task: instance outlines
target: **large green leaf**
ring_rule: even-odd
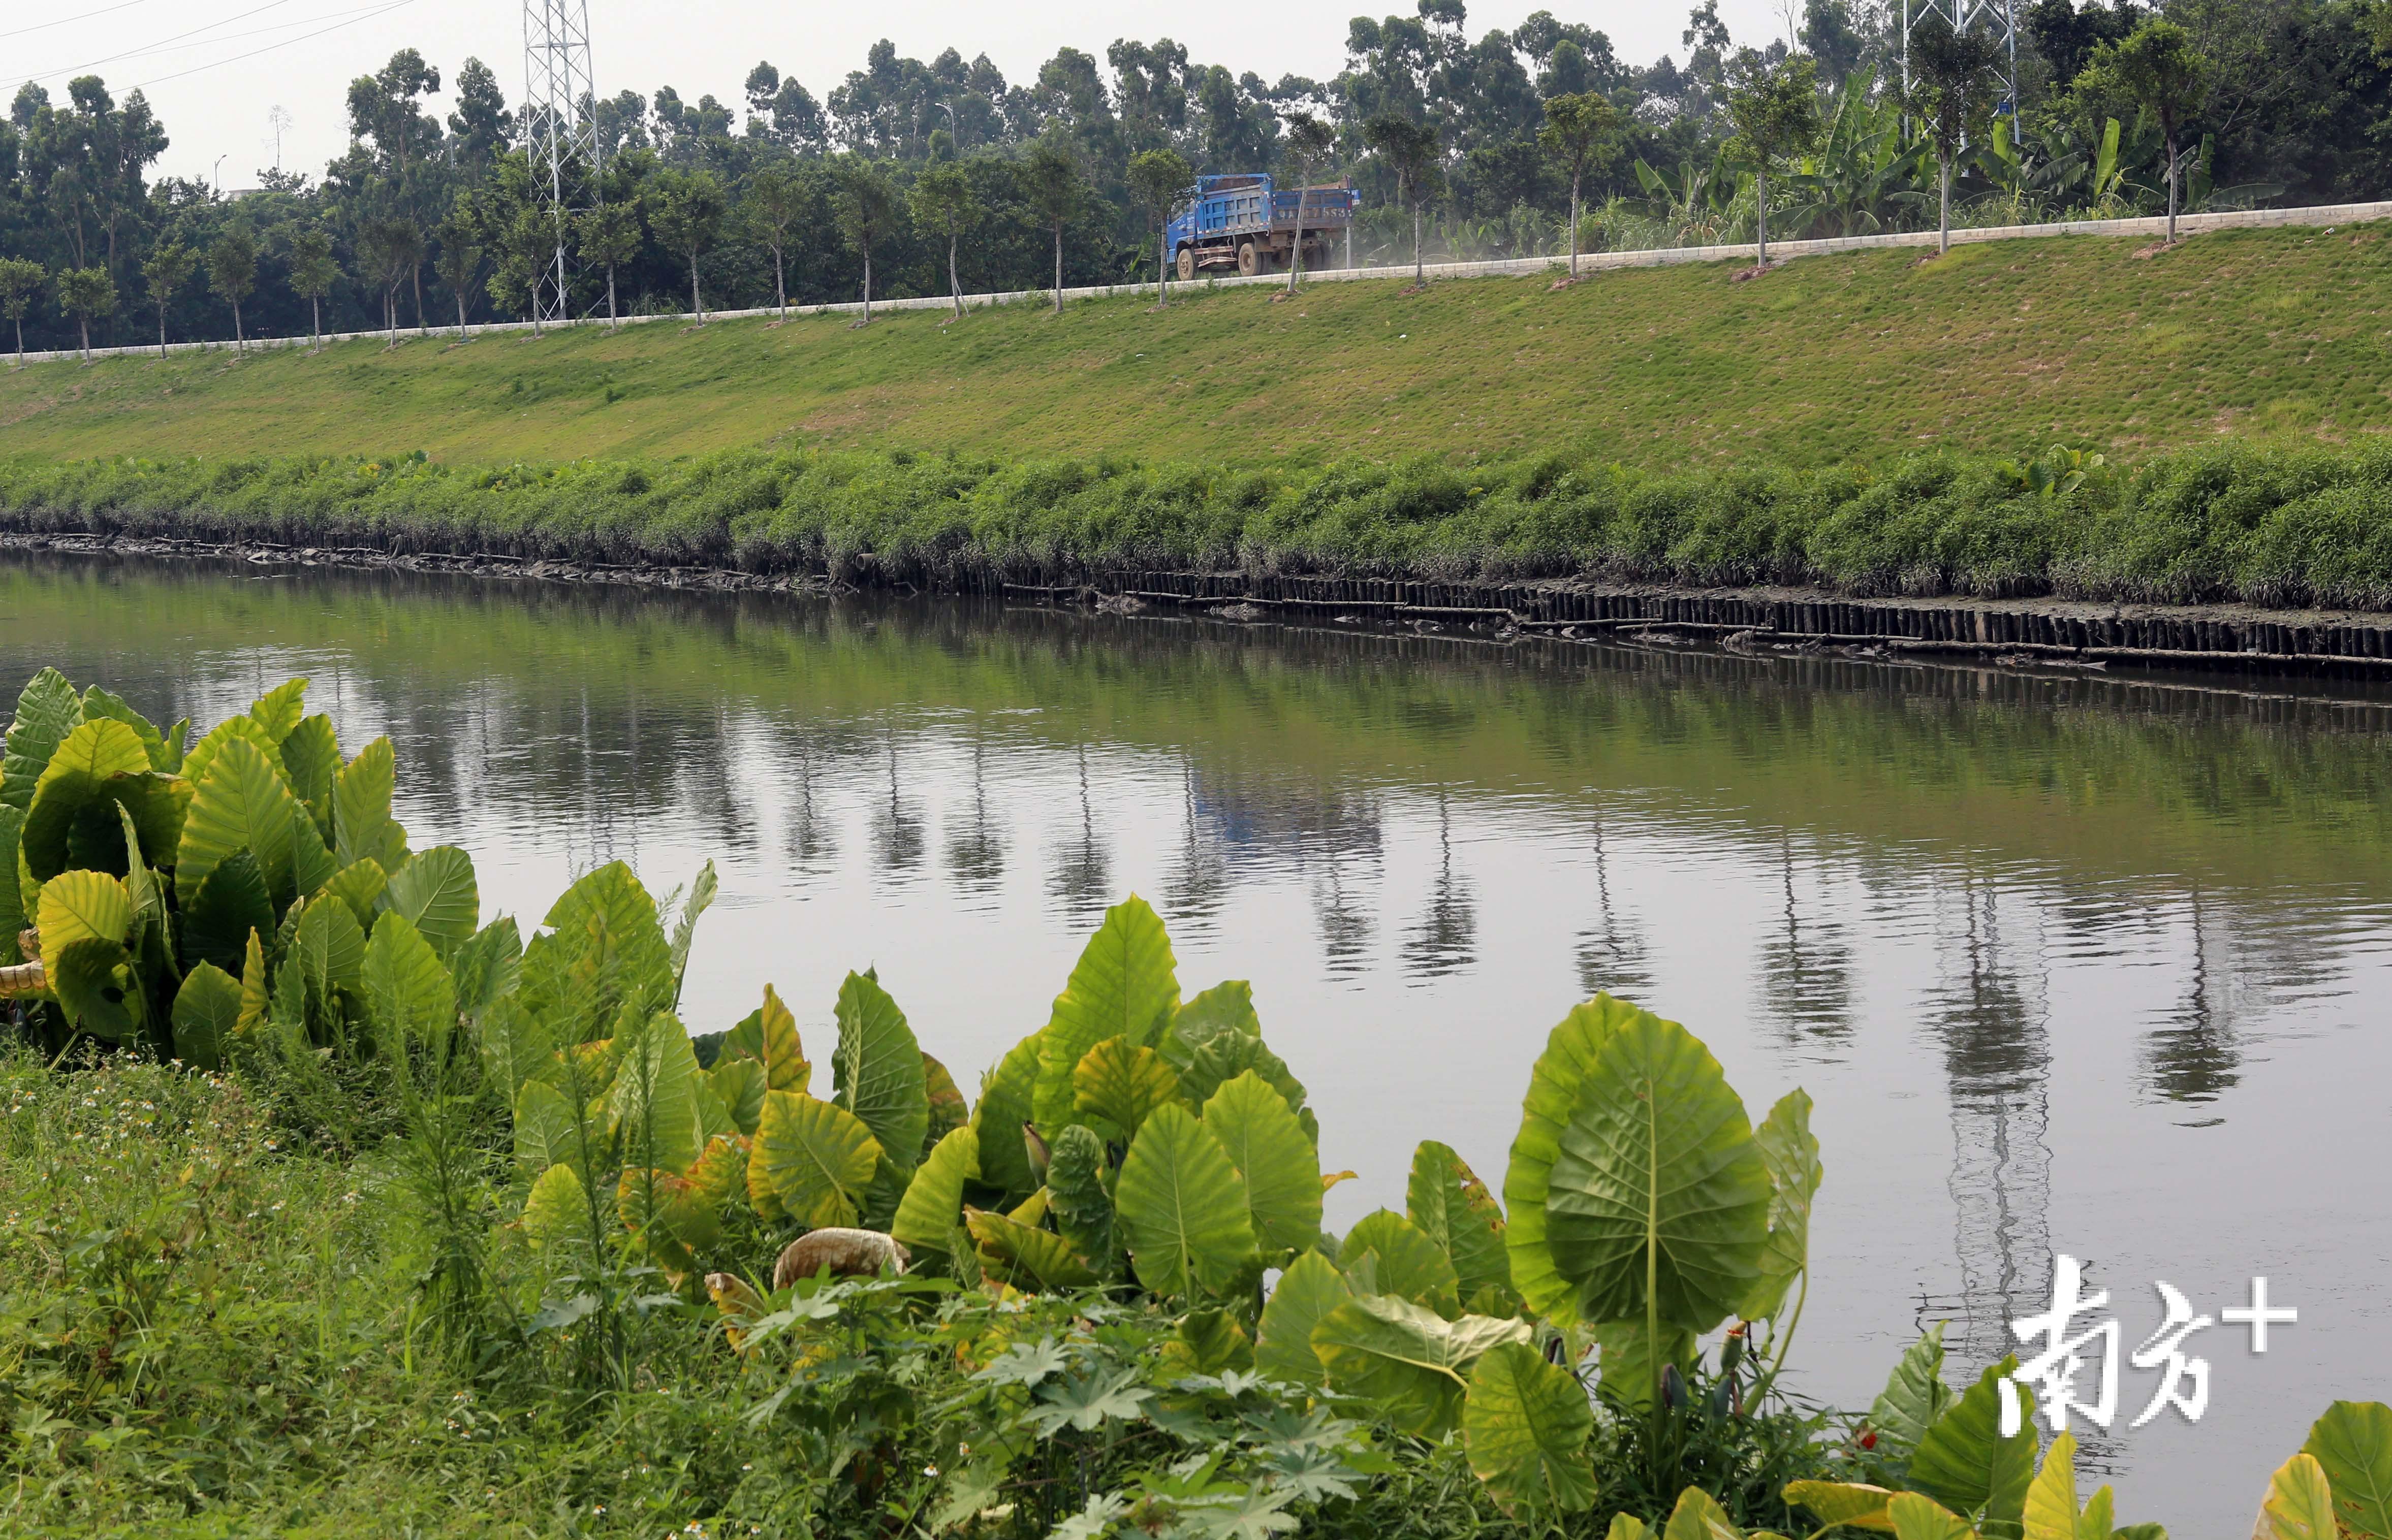
[[[677,1005],[698,920],[719,894],[719,878],[709,859],[703,865],[676,922],[669,948],[675,986],[675,1002]]]
[[[1125,1036],[1105,1040],[1089,1050],[1073,1071],[1074,1118],[1101,1129],[1116,1142],[1128,1142],[1153,1109],[1167,1103],[1185,1102],[1177,1073],[1154,1049],[1133,1044]]]
[[[340,869],[311,896],[334,898],[347,905],[361,925],[370,930],[380,909],[379,901],[387,886],[387,877],[377,861],[368,859]]]
[[[361,991],[379,1032],[392,1044],[445,1041],[456,1022],[457,1007],[454,981],[436,952],[404,914],[393,911],[380,915],[366,945],[361,973]],[[344,906],[327,905],[327,910],[346,913]]]
[[[278,748],[298,726],[305,712],[305,692],[310,680],[304,677],[295,677],[275,687],[253,703],[249,716]]]
[[[889,1159],[902,1171],[909,1171],[922,1148],[930,1121],[927,1083],[921,1049],[895,1002],[873,977],[850,972],[839,991],[836,1010],[838,1036],[833,1057],[835,1101],[860,1119],[875,1136]]]
[[[734,1126],[743,1133],[753,1135],[760,1124],[765,1095],[770,1089],[764,1066],[754,1059],[734,1056],[722,1058],[706,1074],[708,1083],[728,1111]]]
[[[186,974],[171,1010],[171,1025],[176,1058],[199,1068],[214,1068],[221,1065],[225,1047],[232,1040],[241,1005],[240,983],[231,975],[211,963],[202,962]]]
[[[521,1219],[523,1230],[536,1249],[572,1246],[586,1241],[589,1236],[589,1193],[571,1166],[558,1163],[546,1168],[533,1183]]]
[[[248,743],[281,775],[279,746],[252,718],[241,716],[220,722],[193,745],[185,758],[179,773],[196,787],[227,743],[237,741]]]
[[[1424,1140],[1417,1147],[1407,1184],[1406,1216],[1449,1256],[1456,1272],[1460,1295],[1467,1301],[1489,1287],[1507,1299],[1514,1297],[1502,1212],[1482,1181],[1449,1145]]]
[[[80,724],[66,736],[37,780],[20,843],[27,869],[35,881],[46,881],[70,866],[102,869],[120,875],[128,869],[115,808],[121,803],[147,826],[145,843],[152,861],[172,859],[172,837],[179,809],[164,789],[172,779],[153,775],[147,753],[132,729],[121,722],[105,719]]]
[[[240,968],[250,934],[272,935],[277,927],[272,901],[254,854],[244,848],[216,866],[184,906],[179,936],[185,966],[202,961],[213,963],[229,972]]]
[[[577,1116],[572,1103],[553,1086],[536,1079],[523,1082],[514,1100],[514,1151],[518,1166],[533,1178],[552,1165],[567,1162],[596,1165],[604,1161],[604,1148],[585,1146],[604,1145],[600,1135]]]
[[[1060,1132],[1052,1145],[1046,1189],[1050,1210],[1060,1231],[1072,1241],[1075,1249],[1102,1271],[1112,1271],[1115,1251],[1114,1207],[1107,1182],[1107,1153],[1103,1140],[1086,1125],[1073,1124]]]
[[[1316,1386],[1325,1382],[1326,1371],[1312,1345],[1312,1330],[1327,1314],[1354,1299],[1353,1292],[1333,1263],[1316,1250],[1308,1250],[1290,1263],[1271,1291],[1260,1317],[1256,1351],[1256,1371],[1274,1380]]]
[[[1190,1112],[1176,1104],[1158,1108],[1147,1119],[1128,1152],[1115,1185],[1115,1206],[1139,1282],[1155,1293],[1193,1299],[1201,1287],[1217,1291],[1227,1288],[1244,1267],[1255,1246],[1243,1184],[1218,1140]]]
[[[2327,1477],[2341,1522],[2353,1534],[2373,1540],[2392,1540],[2392,1408],[2382,1403],[2334,1402],[2313,1426],[2302,1450],[2316,1459]]]
[[[72,1027],[103,1042],[130,1042],[147,1020],[143,997],[124,944],[90,937],[53,949],[45,936],[45,977]],[[46,886],[44,899],[46,912],[48,890]]]
[[[1808,1480],[1789,1483],[1782,1493],[1787,1502],[1808,1509],[1825,1527],[1838,1526],[1891,1534],[1892,1526],[1888,1508],[1894,1493],[1883,1487],[1863,1483]]]
[[[1339,1250],[1348,1274],[1355,1272],[1365,1253],[1375,1255],[1376,1262],[1370,1285],[1357,1284],[1366,1291],[1398,1296],[1424,1305],[1449,1318],[1460,1314],[1462,1300],[1457,1273],[1443,1249],[1405,1216],[1383,1208],[1366,1216],[1348,1232]]]
[[[60,744],[84,719],[84,704],[70,682],[54,668],[45,667],[29,681],[19,697],[6,737],[5,759],[0,759],[0,803],[22,810],[30,807],[36,783]]]
[[[1249,1071],[1223,1085],[1202,1106],[1202,1122],[1218,1141],[1243,1182],[1250,1222],[1258,1245],[1268,1254],[1310,1247],[1320,1236],[1322,1210],[1321,1176],[1316,1148],[1282,1096],[1258,1074]]]
[[[1065,1237],[1001,1213],[968,1209],[963,1211],[968,1232],[974,1241],[978,1259],[988,1275],[1023,1289],[1064,1289],[1086,1288],[1099,1281],[1088,1262],[1074,1250]]]
[[[254,745],[238,737],[225,740],[198,781],[183,828],[176,861],[176,883],[177,901],[188,901],[210,874],[240,849],[253,851],[269,892],[280,900],[292,894],[292,820],[298,806],[278,771]]]
[[[1547,1242],[1547,1203],[1552,1168],[1560,1152],[1562,1133],[1577,1104],[1580,1085],[1593,1068],[1605,1042],[1620,1024],[1641,1014],[1636,1007],[1603,993],[1573,1008],[1549,1035],[1547,1046],[1534,1067],[1524,1101],[1522,1122],[1512,1147],[1502,1195],[1507,1216],[1505,1235],[1514,1288],[1533,1310],[1562,1328],[1580,1322],[1577,1288],[1560,1274]]]
[[[2006,1439],[2000,1432],[2000,1383],[2015,1372],[2019,1364],[2014,1354],[1991,1367],[1925,1432],[1908,1466],[1908,1484],[1958,1512],[1976,1515],[1989,1537],[2017,1536],[2028,1488],[2034,1474],[2037,1436],[2031,1419],[2033,1396],[2024,1387],[2016,1387],[2022,1412],[2017,1432]]]
[[[42,886],[37,919],[45,970],[55,977],[58,958],[65,948],[84,941],[98,940],[123,945],[135,921],[135,901],[124,883],[116,877],[98,871],[77,870],[61,873]]]
[[[949,1132],[915,1171],[897,1208],[890,1233],[912,1248],[946,1252],[958,1227],[965,1184],[977,1176],[979,1160],[976,1134],[967,1126]]]
[[[1915,1451],[1930,1427],[1945,1415],[1958,1397],[1940,1377],[1944,1356],[1943,1339],[1945,1324],[1939,1321],[1905,1351],[1870,1410],[1867,1423],[1878,1434],[1880,1457],[1904,1458]]]
[[[1462,1427],[1470,1467],[1504,1511],[1516,1519],[1584,1511],[1593,1504],[1598,1483],[1587,1446],[1594,1421],[1585,1387],[1567,1369],[1549,1363],[1529,1344],[1505,1341],[1484,1352],[1472,1371],[1462,1415]]]
[[[1812,1203],[1823,1177],[1819,1143],[1809,1129],[1813,1101],[1799,1088],[1778,1101],[1755,1133],[1772,1184],[1768,1237],[1760,1257],[1760,1274],[1736,1314],[1748,1321],[1774,1317],[1784,1303],[1792,1282],[1807,1266],[1808,1230]]]
[[[302,719],[279,745],[281,764],[295,795],[307,810],[320,838],[330,840],[333,835],[332,796],[334,780],[342,765],[336,734],[329,716],[318,715]]]
[[[1533,1331],[1528,1322],[1466,1315],[1453,1322],[1406,1300],[1382,1295],[1358,1295],[1322,1316],[1310,1337],[1334,1387],[1375,1403],[1379,1411],[1402,1430],[1436,1440],[1453,1428],[1467,1387],[1466,1376],[1481,1355],[1502,1342],[1530,1342]]]
[[[499,1001],[511,995],[520,979],[522,947],[514,917],[502,915],[479,930],[449,961],[461,1014],[478,1023],[486,1017]]]
[[[1593,1321],[1637,1319],[1657,1312],[1661,1321],[1701,1332],[1733,1313],[1752,1286],[1766,1235],[1771,1184],[1743,1107],[1710,1053],[1683,1027],[1641,1011],[1615,1027],[1581,1086],[1551,1171],[1545,1207],[1548,1246],[1559,1275],[1576,1286],[1580,1317]]]
[[[418,852],[388,878],[382,903],[389,910],[405,915],[445,962],[474,934],[480,924],[475,874],[470,857],[461,848],[443,846]]]
[[[696,1162],[712,1133],[730,1132],[731,1119],[706,1083],[685,1030],[676,1017],[660,1010],[633,1030],[610,1092],[609,1118],[630,1166],[680,1171]]]
[[[1646,1321],[1641,1320],[1601,1323],[1590,1328],[1596,1345],[1602,1384],[1608,1396],[1629,1410],[1642,1412],[1651,1405],[1658,1370]],[[1665,1323],[1660,1329],[1661,1364],[1676,1364],[1682,1376],[1690,1375],[1698,1352],[1696,1333]]]
[[[2022,1521],[2024,1540],[2076,1540],[2079,1520],[2074,1465],[2076,1442],[2073,1433],[2062,1431],[2045,1453],[2042,1465],[2031,1482],[2024,1498]],[[2106,1532],[2100,1540],[2111,1540]]]
[[[367,938],[344,904],[321,899],[300,908],[292,939],[292,960],[300,969],[313,998],[324,1000],[336,989],[355,990],[361,984]]]
[[[723,1053],[760,1062],[765,1072],[767,1089],[780,1091],[809,1091],[812,1068],[805,1059],[795,1018],[770,983],[764,986],[762,1004],[731,1029],[724,1040]]]
[[[970,1121],[970,1107],[950,1072],[942,1061],[926,1052],[922,1055],[926,1093],[930,1116],[922,1154],[926,1158],[930,1148],[956,1129],[968,1125]]]
[[[1022,1038],[983,1079],[972,1123],[979,1135],[982,1183],[1004,1193],[1010,1202],[1026,1197],[1041,1184],[1030,1166],[1023,1129],[1033,1119],[1033,1103],[1044,1031]]]
[[[883,1155],[868,1126],[843,1108],[800,1092],[772,1092],[767,1094],[748,1167],[749,1192],[757,1210],[768,1219],[786,1217],[812,1229],[854,1223]]]
[[[405,833],[393,816],[396,773],[395,754],[387,737],[375,739],[336,773],[332,796],[334,850],[337,863],[344,867],[364,859],[375,860],[386,873],[396,874],[410,858]]]
[[[1963,1518],[1945,1509],[1929,1497],[1914,1491],[1896,1494],[1888,1502],[1888,1521],[1898,1540],[1978,1540],[1978,1532]]]
[[[2338,1529],[2334,1499],[2326,1471],[2319,1459],[2305,1452],[2294,1455],[2273,1474],[2262,1507],[2253,1540],[2337,1540]]]
[[[1209,1100],[1220,1087],[1243,1073],[1254,1072],[1274,1087],[1294,1112],[1308,1139],[1318,1145],[1318,1124],[1314,1114],[1306,1106],[1306,1090],[1281,1059],[1258,1038],[1238,1031],[1225,1031],[1216,1034],[1195,1051],[1187,1068],[1181,1072],[1181,1082],[1191,1101],[1198,1105]]]
[[[628,1005],[637,1015],[667,1006],[672,987],[668,946],[653,899],[625,864],[618,860],[578,879],[558,899],[542,922],[547,933],[535,937],[523,954],[522,985],[530,1010],[554,1017],[551,1029],[563,1041],[581,1042],[607,1031],[618,1011]]]
[[[84,691],[82,703],[84,719],[87,721],[106,718],[124,723],[136,732],[149,757],[150,770],[172,771],[176,767],[179,756],[154,723],[131,706],[125,700],[102,687],[94,685]]]
[[[1742,1530],[1736,1525],[1717,1500],[1700,1487],[1691,1485],[1684,1489],[1662,1531],[1660,1540],[1748,1540]]]
[[[1257,1040],[1261,1034],[1260,1022],[1253,1003],[1251,983],[1241,980],[1226,981],[1176,1005],[1172,1025],[1157,1046],[1175,1068],[1184,1070],[1190,1065],[1194,1052],[1215,1037],[1228,1031]]]
[[[32,917],[25,912],[23,891],[19,881],[19,847],[24,817],[23,809],[0,802],[0,966],[29,959],[20,958],[17,943],[20,933],[30,926]]]
[[[301,804],[294,803],[292,817],[292,892],[302,897],[317,894],[331,884],[340,871],[313,818]]]
[[[1082,954],[1043,1034],[1039,1071],[1033,1100],[1034,1122],[1048,1136],[1077,1119],[1072,1073],[1089,1050],[1109,1038],[1126,1037],[1134,1046],[1157,1047],[1178,1001],[1176,964],[1162,921],[1141,899],[1134,896],[1108,911],[1105,920]]]

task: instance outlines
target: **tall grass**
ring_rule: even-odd
[[[1449,580],[1575,577],[1701,585],[1774,583],[1820,586],[1856,595],[2037,595],[2137,602],[2392,607],[2392,453],[2223,447],[2152,459],[2128,472],[2098,470],[2073,490],[2046,496],[2022,464],[1987,459],[1918,456],[1883,473],[1859,467],[1655,473],[1554,456],[1502,467],[1458,467],[1440,458],[1262,471],[1123,460],[996,459],[865,451],[732,451],[663,463],[592,461],[452,468],[414,458],[0,461],[0,524],[21,532],[85,532],[834,575],[933,586],[987,579],[1068,581],[1156,568],[1417,576]]]

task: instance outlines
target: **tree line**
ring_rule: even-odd
[[[1172,42],[1115,41],[1100,59],[1067,46],[1022,83],[951,47],[925,64],[883,43],[825,97],[760,62],[733,103],[665,86],[582,103],[600,156],[575,167],[568,307],[589,317],[1118,282],[1157,271],[1160,232],[1179,190],[1200,170],[1352,179],[1364,196],[1353,239],[1358,261],[1505,256],[2214,207],[2365,200],[2392,184],[2392,6],[2382,0],[2168,0],[2157,6],[2037,0],[2022,13],[2014,99],[2008,55],[1982,32],[1915,27],[1904,63],[1898,2],[1805,0],[1792,38],[1738,46],[1710,0],[1689,14],[1683,56],[1628,65],[1602,32],[1541,12],[1472,38],[1462,0],[1417,0],[1417,15],[1354,19],[1333,77],[1237,75]],[[20,349],[384,329],[394,333],[526,316],[559,232],[540,208],[521,126],[491,69],[469,58],[452,76],[407,48],[347,88],[348,149],[317,175],[266,172],[240,194],[151,173],[170,137],[138,89],[118,102],[97,75],[73,80],[61,101],[28,82],[0,125],[0,312]]]

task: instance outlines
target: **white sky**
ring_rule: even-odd
[[[159,173],[208,178],[221,154],[225,187],[254,186],[256,168],[274,164],[268,112],[280,104],[293,120],[281,143],[282,165],[315,173],[344,147],[344,85],[404,45],[419,47],[449,86],[462,59],[477,55],[494,69],[511,105],[524,91],[520,4],[502,0],[0,0],[0,90],[36,77],[60,100],[72,74],[100,73],[119,99],[142,84],[173,139]],[[760,57],[802,80],[818,97],[862,63],[869,45],[886,35],[904,55],[928,59],[950,45],[968,58],[985,51],[1012,82],[1026,81],[1059,46],[1074,45],[1098,58],[1114,38],[1173,36],[1198,60],[1275,78],[1288,71],[1323,79],[1338,71],[1349,17],[1412,9],[1409,0],[1220,0],[1196,6],[1123,7],[1075,0],[1042,5],[974,5],[962,0],[896,0],[809,14],[753,0],[590,0],[595,72],[603,95],[672,84],[689,101],[708,91],[739,110],[741,81]],[[1665,51],[1681,58],[1686,4],[1513,0],[1472,6],[1470,32],[1513,26],[1538,7],[1607,32],[1623,59],[1645,64]],[[1721,11],[1739,42],[1762,43],[1784,31],[1783,7],[1767,0],[1722,0]],[[434,105],[446,116],[447,91]]]

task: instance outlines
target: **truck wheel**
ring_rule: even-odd
[[[1192,281],[1197,272],[1195,252],[1191,247],[1181,247],[1177,253],[1176,263],[1176,277],[1183,282]]]
[[[1242,276],[1256,276],[1264,271],[1265,256],[1255,243],[1250,240],[1240,243],[1238,250],[1238,270]]]

